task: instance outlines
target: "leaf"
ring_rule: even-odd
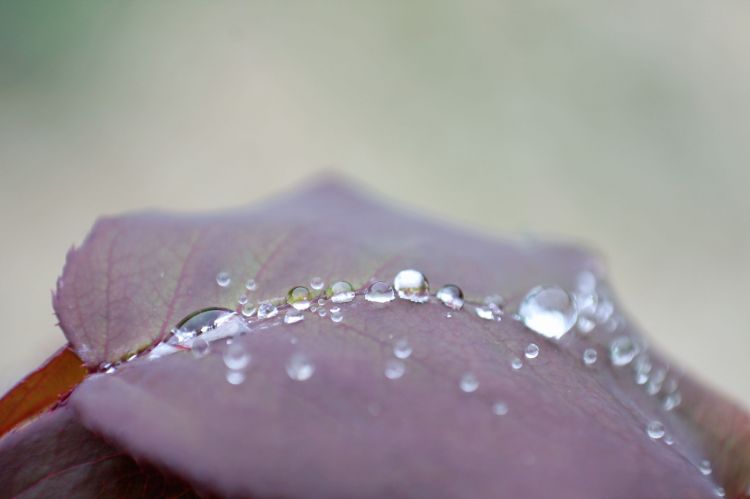
[[[191,490],[178,480],[165,477],[151,467],[138,465],[134,460],[89,432],[78,423],[69,408],[62,406],[54,411],[43,415],[22,430],[11,433],[0,441],[0,497],[29,498],[70,497],[106,497],[110,498],[163,497],[193,497]]]
[[[612,334],[599,329],[586,338],[570,334],[559,343],[543,340],[506,315],[502,322],[481,320],[468,309],[446,318],[447,309],[438,303],[418,304],[399,301],[381,306],[359,300],[343,307],[344,321],[338,324],[309,314],[301,324],[285,325],[277,318],[256,326],[257,331],[238,340],[254,358],[245,382],[236,387],[226,382],[221,343],[206,358],[194,359],[188,351],[152,361],[140,357],[111,375],[92,375],[75,390],[69,402],[86,428],[104,436],[132,456],[180,476],[198,488],[218,495],[298,498],[329,497],[715,497],[713,481],[697,472],[696,463],[707,456],[721,462],[747,463],[746,414],[723,402],[707,413],[695,409],[712,396],[697,388],[676,411],[667,412],[633,380],[631,368],[614,369],[604,358]],[[98,222],[85,244],[70,253],[53,303],[66,336],[89,366],[117,361],[166,337],[170,328],[192,312],[210,306],[233,307],[248,277],[257,280],[258,290],[250,299],[278,297],[314,276],[350,280],[359,288],[374,278],[390,280],[399,269],[413,267],[425,272],[433,284],[458,283],[475,302],[490,293],[501,293],[515,306],[528,289],[543,282],[572,288],[579,271],[600,268],[597,258],[575,248],[525,241],[495,241],[388,210],[339,185],[326,183],[251,210],[200,216],[148,214],[111,218]],[[402,379],[390,380],[382,374],[396,338],[407,337],[414,350]],[[313,377],[305,382],[291,381],[284,368],[292,355],[302,352],[316,365]],[[744,463],[715,469],[736,496],[750,477]],[[662,420],[675,443],[672,447],[646,436],[646,423],[655,419]],[[531,341],[539,343],[542,352],[517,372],[509,364]],[[467,371],[476,374],[480,386],[474,394],[461,392],[458,381]],[[601,360],[594,369],[583,366],[580,355],[585,347],[597,347]],[[490,408],[499,399],[508,404],[509,414],[497,417]],[[232,284],[224,289],[216,284],[216,274],[229,271]],[[725,421],[735,419],[716,433],[704,427],[707,421]],[[743,429],[730,449],[720,444],[737,429]],[[640,337],[628,320],[619,334]],[[657,366],[667,364],[653,354]]]
[[[83,367],[82,362],[74,352],[65,346],[47,360],[44,364],[21,381],[0,399],[0,437],[21,422],[37,415],[50,408],[79,383],[89,371]]]

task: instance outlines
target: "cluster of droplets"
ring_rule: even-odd
[[[559,341],[573,329],[582,339],[593,338],[592,332],[602,331],[596,338],[605,339],[610,364],[617,369],[632,368],[635,383],[643,387],[647,394],[658,397],[663,411],[670,412],[682,403],[676,376],[670,376],[668,367],[655,366],[648,354],[648,348],[641,339],[621,332],[625,320],[616,311],[608,290],[592,272],[584,271],[577,276],[575,287],[571,293],[556,285],[537,286],[530,290],[520,301],[512,317],[546,340]],[[358,291],[348,281],[334,281],[328,284],[321,277],[314,277],[305,285],[292,287],[284,298],[258,301],[253,296],[258,284],[252,279],[247,280],[235,311],[222,308],[205,309],[189,316],[174,329],[170,338],[151,352],[157,356],[189,348],[197,359],[211,352],[212,341],[229,336],[223,355],[227,382],[236,386],[243,382],[252,359],[239,342],[231,341],[236,335],[245,333],[253,321],[265,321],[282,314],[283,324],[292,325],[302,322],[308,314],[340,323],[344,320],[343,306],[357,299]],[[424,305],[433,300],[446,308],[446,318],[467,308],[479,318],[490,321],[502,321],[506,314],[506,304],[502,295],[488,295],[479,303],[466,303],[463,290],[455,284],[445,284],[431,294],[429,281],[423,273],[413,269],[399,271],[392,282],[373,281],[361,292],[365,301],[374,304],[387,304],[397,299]],[[388,380],[398,380],[404,377],[413,349],[407,338],[401,337],[392,341],[392,354],[386,358],[383,373]],[[315,365],[304,352],[296,351],[289,358],[284,367],[289,379],[297,381],[309,380],[315,372]],[[651,419],[645,426],[648,438],[671,445],[675,442],[662,421]],[[515,371],[521,370],[525,361],[534,361],[540,354],[540,344],[529,342],[521,355],[511,359],[510,366]],[[480,381],[472,371],[465,371],[458,379],[459,391],[470,394],[478,390]],[[579,354],[584,366],[595,368],[599,361],[599,349],[588,345]],[[506,402],[499,400],[491,404],[491,413],[501,416],[510,412]],[[216,283],[222,288],[230,287],[232,279],[228,272],[222,271],[216,275]],[[703,460],[697,466],[702,474],[711,475],[710,462]],[[103,371],[111,372],[118,366],[109,364],[101,366]]]

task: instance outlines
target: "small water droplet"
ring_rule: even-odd
[[[672,436],[667,434],[666,434],[664,438],[664,442],[665,444],[670,446],[674,444],[674,440]]]
[[[250,317],[255,314],[257,310],[257,306],[253,303],[249,302],[242,306],[241,312],[244,317]]]
[[[656,370],[652,373],[646,386],[646,392],[650,395],[655,395],[659,393],[662,387],[663,383],[666,378],[667,373],[666,369],[661,368]]]
[[[485,297],[483,301],[484,305],[492,311],[496,315],[502,315],[505,304],[505,300],[501,295],[497,294],[493,294]]]
[[[343,315],[341,311],[338,307],[334,307],[330,309],[330,317],[333,323],[341,323],[343,319]]]
[[[269,302],[262,302],[258,307],[257,313],[258,319],[266,319],[274,317],[278,314],[278,310],[276,306]]]
[[[501,401],[499,401],[494,403],[492,407],[492,411],[495,415],[499,416],[503,416],[507,414],[508,412],[508,407],[506,403]]]
[[[429,283],[426,277],[419,271],[411,269],[407,269],[399,272],[394,279],[393,286],[397,293],[399,298],[417,303],[426,303],[429,299]]]
[[[298,286],[289,290],[287,297],[287,302],[293,307],[298,310],[307,310],[310,306],[310,302],[312,298],[310,291],[307,287],[302,286]]]
[[[395,298],[395,293],[392,286],[382,281],[376,281],[370,285],[365,295],[365,299],[370,302],[379,303],[385,303],[393,301]]]
[[[314,290],[318,291],[322,289],[324,289],[323,288],[325,284],[324,280],[320,277],[315,276],[317,277],[313,277],[310,281],[310,287]]]
[[[605,323],[609,320],[612,315],[614,311],[614,306],[612,302],[608,300],[602,300],[598,302],[595,313],[596,322],[601,323]]]
[[[623,366],[627,365],[633,361],[640,351],[640,349],[636,343],[628,336],[620,336],[612,341],[610,344],[610,356],[612,364],[616,366]]]
[[[681,396],[679,392],[676,392],[669,394],[664,398],[663,405],[664,410],[669,411],[673,410],[675,408],[680,405],[681,401]]]
[[[245,288],[249,291],[255,291],[257,287],[256,281],[254,279],[250,279],[246,281]]]
[[[571,329],[577,320],[577,311],[575,301],[571,295],[561,288],[556,286],[538,286],[530,291],[523,300],[518,311],[524,324],[531,330],[548,338],[559,339]]]
[[[656,440],[661,439],[665,434],[664,424],[659,421],[655,420],[649,422],[646,429],[648,436],[652,439]]]
[[[286,371],[290,379],[297,381],[305,381],[311,378],[315,371],[315,367],[311,360],[304,354],[298,352],[291,356],[286,365]]]
[[[590,366],[596,363],[598,356],[597,351],[593,348],[587,348],[583,353],[583,361],[585,365]]]
[[[581,315],[578,319],[577,326],[578,331],[583,334],[587,334],[591,332],[595,328],[596,324],[592,319],[585,315]]]
[[[294,324],[300,322],[304,320],[304,316],[303,311],[293,308],[287,310],[284,316],[284,324]]]
[[[335,303],[345,303],[354,300],[355,296],[355,292],[353,287],[348,281],[339,281],[332,284],[326,291],[326,297]]]
[[[389,359],[386,361],[384,373],[387,379],[395,380],[401,378],[405,374],[406,368],[405,363],[400,360],[396,359]]]
[[[393,352],[396,357],[400,359],[407,359],[412,353],[412,348],[407,339],[403,338],[396,341],[393,348]]]
[[[539,352],[539,347],[535,343],[531,343],[527,345],[527,346],[524,353],[525,357],[529,359],[534,359],[538,356]]]
[[[707,476],[711,474],[712,473],[712,469],[711,462],[708,460],[703,459],[698,465],[698,468],[702,474]]]
[[[514,358],[511,362],[511,366],[514,370],[518,370],[522,368],[523,364],[523,363],[522,359],[518,358]]]
[[[203,357],[209,353],[210,349],[210,344],[205,339],[198,337],[193,340],[191,345],[191,349],[192,353],[195,358],[199,358]]]
[[[224,271],[220,271],[216,276],[216,280],[217,284],[221,287],[225,287],[229,286],[231,282],[231,278],[229,273]]]
[[[243,305],[247,304],[248,300],[248,299],[247,295],[243,294],[238,297],[238,303],[239,305]]]
[[[241,370],[247,367],[251,360],[250,355],[245,350],[241,343],[237,342],[233,342],[228,345],[223,355],[224,364],[231,370]]]
[[[436,296],[441,303],[454,310],[460,310],[464,304],[464,295],[462,290],[457,285],[447,284],[442,287],[437,291]]]
[[[477,316],[483,319],[488,320],[492,320],[494,319],[494,315],[492,311],[489,307],[483,306],[479,306],[475,307],[475,312]]]
[[[453,317],[453,314],[450,312],[446,312],[445,317],[449,319]]]
[[[715,494],[719,497],[725,497],[725,495],[726,493],[724,488],[720,486],[716,486],[714,490]]]
[[[245,379],[245,375],[244,371],[238,370],[233,370],[229,369],[226,373],[226,381],[233,385],[238,385],[243,383]]]
[[[327,312],[325,308],[320,308],[317,313],[319,317],[325,317],[327,314]]]
[[[585,270],[577,274],[576,281],[577,290],[582,293],[591,293],[595,291],[597,284],[597,279],[595,275],[591,271]]]
[[[473,373],[469,372],[463,375],[460,380],[459,385],[461,390],[466,393],[471,393],[477,390],[479,385],[479,381]]]

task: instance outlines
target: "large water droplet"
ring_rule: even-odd
[[[493,413],[498,416],[502,416],[507,414],[508,412],[508,407],[506,403],[501,401],[500,401],[493,403],[492,409]]]
[[[231,281],[231,278],[229,273],[224,271],[222,271],[217,274],[216,279],[217,284],[222,287],[226,287],[230,285]]]
[[[232,342],[226,349],[223,355],[224,363],[229,370],[241,370],[245,368],[249,365],[251,359],[249,354],[245,350],[241,343],[237,342]]]
[[[419,271],[411,269],[407,269],[399,272],[394,279],[394,286],[399,298],[418,303],[426,303],[429,299],[429,284],[427,278]]]
[[[269,302],[264,302],[259,305],[257,312],[258,319],[266,319],[271,318],[277,315],[278,311],[277,307],[273,304]]]
[[[665,432],[664,425],[659,421],[656,420],[648,422],[646,430],[649,437],[655,440],[660,439],[664,436]]]
[[[339,281],[332,284],[326,291],[326,297],[335,303],[343,303],[352,301],[355,297],[355,292],[353,287],[348,281]]]
[[[302,311],[294,308],[289,308],[284,316],[284,324],[294,324],[300,322],[304,319],[304,315]]]
[[[297,381],[306,381],[315,373],[315,367],[311,360],[304,354],[298,352],[291,356],[286,365],[286,371],[290,379]]]
[[[180,343],[202,334],[216,327],[218,323],[234,313],[230,310],[221,308],[206,308],[189,315],[181,321],[173,331],[174,336],[170,343]]]
[[[610,344],[610,356],[612,364],[616,366],[625,366],[632,362],[633,360],[638,354],[640,350],[636,343],[628,336],[621,336],[614,339]]]
[[[317,277],[313,277],[310,281],[310,287],[314,290],[318,291],[322,289],[324,289],[323,288],[325,284],[324,280],[320,277],[315,276]]]
[[[593,348],[587,348],[583,353],[583,361],[585,365],[590,366],[596,363],[598,356],[597,351]]]
[[[539,346],[534,343],[531,343],[527,345],[527,346],[524,353],[526,358],[531,359],[535,359],[539,354]]]
[[[405,363],[400,360],[396,359],[389,359],[386,361],[384,373],[387,379],[395,380],[401,378],[405,374],[406,368]]]
[[[459,386],[462,391],[466,393],[471,393],[477,390],[479,385],[479,381],[473,373],[469,372],[462,375],[459,384]]]
[[[310,301],[312,297],[309,289],[303,286],[298,286],[289,290],[287,297],[287,302],[293,307],[298,310],[307,310],[310,306]]]
[[[400,359],[405,359],[409,357],[412,353],[412,348],[407,339],[403,338],[398,340],[394,343],[393,351],[395,356]]]
[[[443,304],[452,309],[459,310],[464,306],[464,298],[463,291],[456,285],[449,284],[443,286],[437,291],[436,296]]]
[[[522,301],[518,312],[524,324],[530,329],[548,338],[559,339],[571,329],[577,320],[577,312],[575,302],[571,295],[559,287],[555,286],[540,286],[531,290]]]
[[[210,349],[210,344],[205,339],[198,337],[193,340],[191,345],[191,349],[192,353],[195,358],[199,358],[203,357],[209,353]]]
[[[244,371],[238,370],[233,370],[229,369],[226,373],[226,381],[233,385],[238,385],[244,382],[245,378],[245,374]]]
[[[385,303],[393,301],[395,298],[395,293],[392,286],[382,281],[376,281],[370,285],[365,295],[365,299],[370,302],[379,303]]]
[[[254,279],[250,279],[246,281],[245,288],[249,291],[255,291],[257,287],[256,281]]]

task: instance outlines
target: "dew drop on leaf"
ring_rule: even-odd
[[[229,273],[224,271],[222,271],[217,274],[216,279],[217,284],[221,287],[227,287],[229,286],[231,282],[231,278]]]
[[[250,355],[245,350],[240,342],[232,342],[226,349],[223,355],[223,361],[227,368],[231,370],[241,370],[247,367],[250,362]]]
[[[384,373],[386,377],[391,380],[395,380],[400,378],[405,374],[406,368],[405,363],[400,360],[396,359],[389,359],[386,361]]]
[[[340,309],[339,307],[334,307],[330,309],[330,315],[331,321],[335,323],[339,323],[342,322],[343,318],[343,314]]]
[[[314,290],[318,291],[322,289],[324,289],[323,288],[325,284],[324,280],[320,277],[315,276],[317,277],[313,277],[310,281],[310,287]]]
[[[475,312],[478,317],[487,320],[493,320],[495,317],[492,310],[486,306],[475,306]]]
[[[233,385],[238,385],[243,383],[245,379],[245,373],[240,370],[230,370],[232,369],[226,371],[226,378],[227,382]]]
[[[399,298],[417,303],[426,303],[429,299],[429,283],[426,277],[419,271],[411,269],[399,271],[394,280],[393,288],[394,286]]]
[[[712,468],[711,464],[709,460],[703,460],[699,463],[698,467],[701,473],[706,476],[711,474],[712,472]]]
[[[305,319],[302,311],[294,308],[290,308],[284,315],[284,324],[294,324],[300,322]]]
[[[532,289],[525,297],[520,305],[518,313],[523,323],[531,330],[545,337],[553,339],[559,339],[571,329],[577,320],[577,313],[575,301],[570,294],[558,286],[539,286]]]
[[[477,390],[479,385],[479,381],[473,373],[469,372],[462,375],[459,384],[461,390],[466,393],[471,393]]]
[[[539,347],[538,345],[534,343],[529,343],[531,344],[528,344],[525,350],[524,354],[527,359],[535,359],[539,354]]]
[[[348,281],[337,281],[330,286],[326,291],[326,297],[335,303],[344,303],[352,301],[355,297],[355,292],[353,287]]]
[[[610,356],[612,364],[616,366],[624,366],[630,364],[639,353],[639,349],[636,343],[628,336],[621,336],[614,339],[610,344]]]
[[[406,359],[411,356],[412,352],[412,348],[407,339],[403,338],[398,340],[394,343],[393,352],[396,357],[400,359]]]
[[[523,361],[519,358],[514,358],[511,362],[511,366],[514,370],[518,370],[522,368],[523,364]]]
[[[182,342],[194,337],[202,334],[216,327],[219,322],[233,314],[233,311],[223,308],[206,308],[193,313],[189,315],[179,322],[173,331],[175,342]]]
[[[203,357],[209,353],[210,349],[210,344],[205,339],[198,337],[193,340],[191,346],[191,352],[195,358],[199,358]]]
[[[395,293],[391,285],[381,281],[376,281],[370,285],[365,295],[365,299],[370,302],[379,303],[385,303],[393,301],[395,298]]]
[[[293,354],[287,362],[286,366],[286,372],[290,379],[297,381],[305,381],[312,377],[315,371],[315,366],[305,354],[297,352]]]
[[[583,353],[583,361],[585,365],[590,366],[596,363],[598,356],[597,351],[593,348],[587,348]]]
[[[278,310],[276,306],[269,302],[262,302],[258,307],[257,313],[258,319],[266,319],[274,317],[278,314]]]
[[[657,440],[663,438],[665,434],[664,424],[659,421],[655,420],[649,422],[646,429],[648,436],[652,439]]]
[[[449,284],[443,286],[437,291],[436,296],[441,303],[454,310],[460,310],[464,304],[464,298],[463,291],[456,285]]]
[[[501,401],[499,401],[494,403],[492,407],[492,411],[495,415],[499,416],[503,416],[507,414],[508,412],[508,407],[506,403]]]
[[[310,291],[307,287],[302,286],[298,286],[289,290],[287,297],[287,302],[293,307],[298,310],[307,310],[310,306],[310,301],[312,298]]]

